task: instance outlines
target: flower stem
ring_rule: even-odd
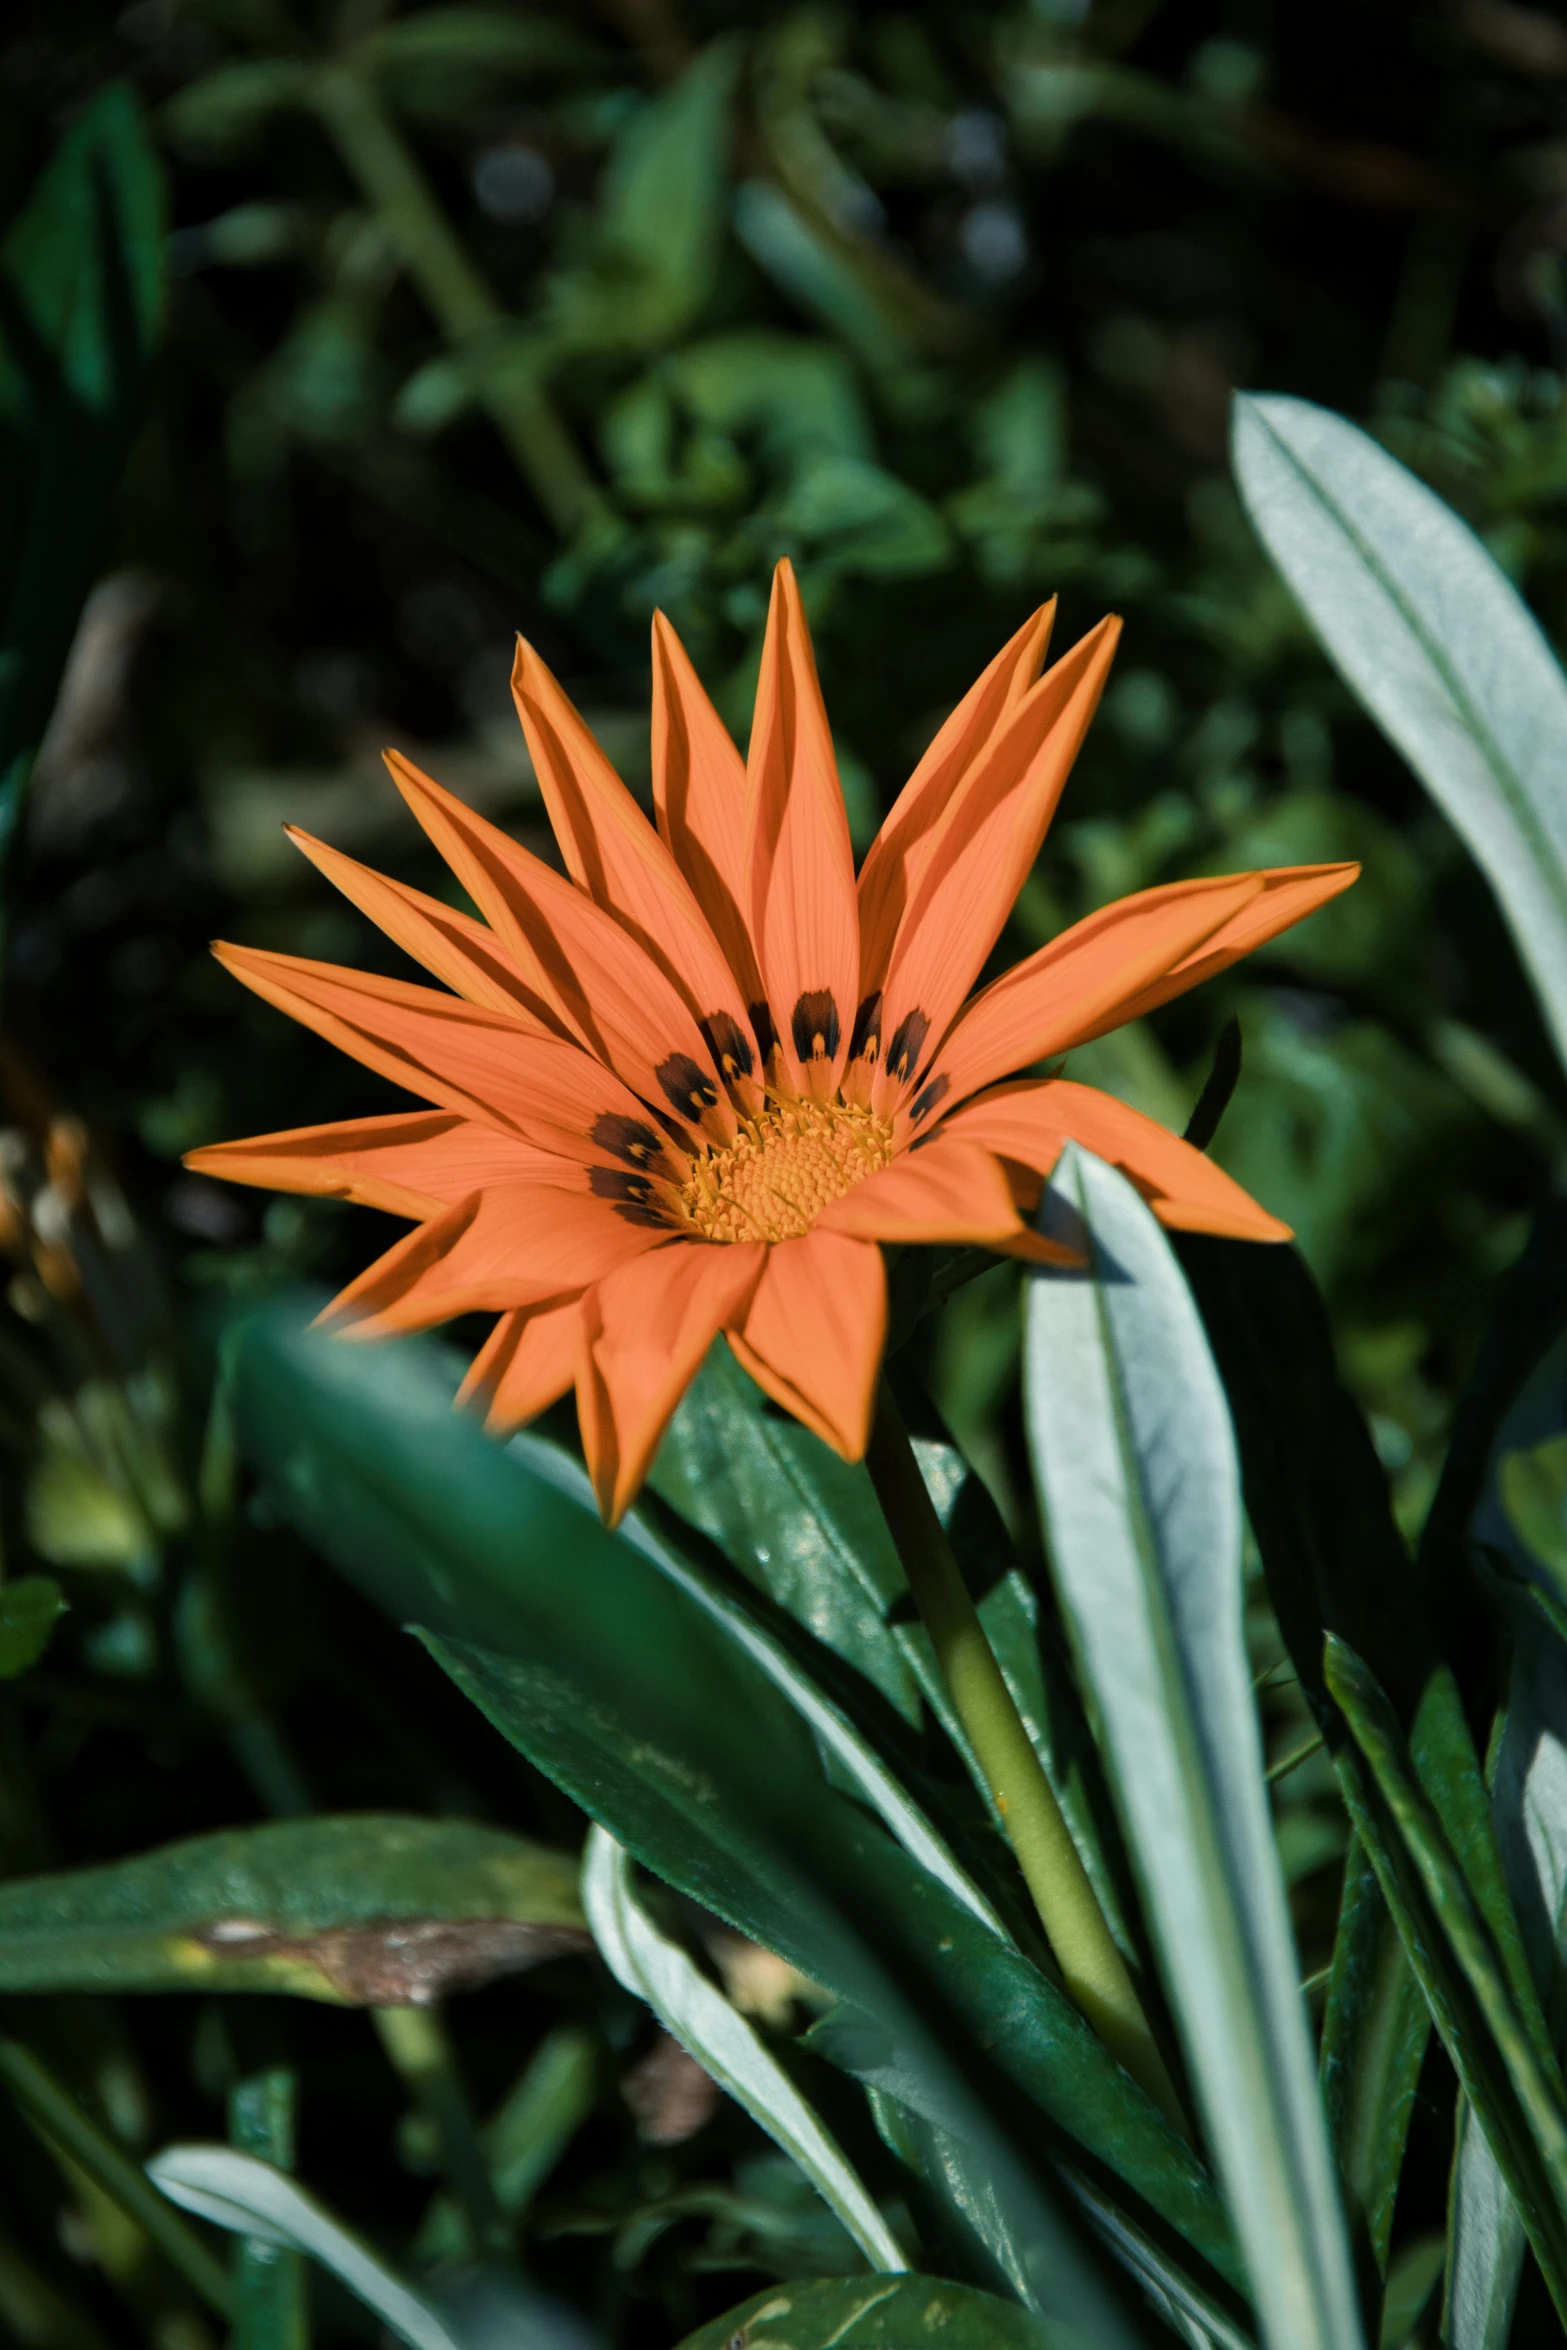
[[[957,1713],[974,1750],[1055,1955],[1068,1993],[1112,2053],[1184,2136],[1190,2131],[1128,1974],[1063,1816],[1001,1671],[918,1466],[901,1415],[883,1378],[865,1461]]]

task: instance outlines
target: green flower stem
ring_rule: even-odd
[[[31,2126],[52,2150],[67,2158],[137,2225],[196,2295],[226,2320],[231,2315],[233,2296],[227,2269],[190,2225],[33,2052],[14,2040],[0,2040],[0,2079]]]
[[[1050,1785],[1008,1688],[920,1471],[901,1417],[884,1378],[865,1462],[959,1718],[976,1754],[1059,1965],[1067,1992],[1112,2053],[1184,2135],[1190,2131],[1123,1961]]]
[[[448,342],[459,349],[499,337],[510,322],[448,223],[419,164],[365,78],[346,66],[324,70],[311,85],[310,100],[348,171],[389,232],[403,264]],[[566,536],[590,518],[602,502],[601,493],[541,389],[525,380],[520,367],[506,384],[483,393],[485,404],[521,471],[557,531]]]
[[[240,2236],[233,2247],[233,2322],[228,2350],[308,2350],[310,2335],[304,2256],[266,2240]],[[276,2068],[241,2079],[230,2091],[228,2103],[229,2137],[235,2148],[290,2173],[294,2170],[297,2084],[293,2071]]]

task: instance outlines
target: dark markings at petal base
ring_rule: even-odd
[[[795,1005],[791,1019],[791,1032],[796,1054],[801,1061],[835,1058],[841,1035],[841,1025],[834,997],[828,989],[817,989],[803,992]]]
[[[656,1075],[666,1097],[677,1113],[693,1123],[699,1123],[703,1113],[718,1104],[718,1091],[711,1075],[689,1056],[677,1053],[671,1055],[657,1068]]]
[[[865,998],[858,1008],[851,1037],[849,1056],[851,1060],[863,1059],[874,1064],[879,1051],[883,995],[878,988]]]
[[[907,1081],[914,1073],[930,1029],[929,1017],[919,1008],[906,1015],[894,1032],[889,1045],[885,1065],[888,1074],[899,1081]]]
[[[943,1073],[933,1078],[917,1096],[911,1106],[910,1112],[911,1122],[920,1122],[942,1101],[950,1090],[950,1077]]]
[[[755,1063],[752,1048],[741,1027],[730,1014],[719,1010],[703,1018],[699,1025],[719,1070],[728,1079],[752,1074]]]
[[[653,1198],[652,1184],[647,1177],[618,1169],[594,1166],[589,1171],[589,1187],[594,1196],[607,1200],[647,1205]]]
[[[769,1003],[764,999],[747,1005],[747,1015],[756,1038],[761,1061],[764,1065],[779,1042]]]
[[[629,1222],[641,1226],[668,1228],[671,1220],[654,1202],[653,1186],[646,1176],[611,1168],[594,1167],[589,1170],[589,1186],[593,1195],[611,1203],[616,1213]]]
[[[591,1139],[599,1147],[637,1168],[657,1166],[664,1159],[664,1143],[655,1128],[623,1114],[605,1112],[597,1118],[591,1130]]]

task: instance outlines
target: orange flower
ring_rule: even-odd
[[[797,586],[787,562],[775,577],[747,762],[740,758],[667,622],[653,623],[653,829],[538,655],[519,646],[513,689],[567,880],[393,753],[387,764],[411,808],[484,919],[477,921],[295,833],[303,852],[450,993],[247,947],[214,950],[245,985],[434,1107],[212,1146],[189,1154],[192,1169],[274,1189],[342,1196],[414,1219],[414,1229],[341,1293],[322,1318],[356,1338],[419,1329],[474,1310],[501,1316],[463,1387],[499,1433],[515,1429],[574,1385],[585,1452],[604,1516],[616,1520],[639,1489],[668,1418],[719,1331],[768,1394],[851,1460],[864,1452],[885,1331],[884,1243],[977,1243],[1028,1258],[1052,1253],[1024,1220],[1069,1136],[1123,1168],[1167,1225],[1265,1241],[1288,1233],[1206,1157],[1121,1102],[1076,1083],[1014,1075],[1138,1016],[1226,966],[1349,885],[1355,865],[1266,870],[1151,889],[1089,916],[979,993],[971,992],[1032,864],[1106,679],[1119,624],[1107,619],[1040,676],[1053,605],[1018,631],[947,720],[890,813],[856,880],[830,735]]]

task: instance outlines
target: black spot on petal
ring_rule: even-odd
[[[849,1056],[851,1060],[864,1059],[874,1064],[879,1051],[883,997],[881,989],[877,989],[867,996],[858,1007],[851,1037]]]
[[[944,1072],[932,1079],[916,1097],[910,1108],[910,1117],[913,1122],[920,1122],[944,1099],[950,1090],[950,1077]]]
[[[888,1074],[900,1081],[907,1081],[917,1068],[930,1028],[928,1016],[922,1010],[916,1009],[906,1015],[894,1032],[889,1044],[885,1065]]]
[[[755,1064],[751,1045],[737,1021],[727,1012],[719,1011],[702,1018],[699,1025],[719,1070],[728,1079],[751,1074]]]
[[[663,1092],[677,1113],[693,1123],[699,1123],[704,1112],[716,1106],[719,1096],[713,1077],[688,1055],[674,1053],[658,1066],[656,1074]]]
[[[591,1139],[597,1146],[634,1167],[645,1168],[660,1164],[665,1156],[662,1138],[654,1128],[624,1114],[604,1113],[597,1118],[591,1130]]]
[[[619,1169],[594,1166],[589,1171],[589,1187],[595,1197],[621,1203],[648,1205],[653,1197],[652,1185],[648,1177]]]
[[[804,991],[795,1005],[791,1020],[791,1032],[796,1054],[802,1062],[820,1058],[830,1060],[836,1056],[841,1034],[840,1020],[834,997],[828,989]]]
[[[629,1202],[614,1204],[614,1212],[629,1223],[636,1226],[663,1229],[671,1229],[670,1219],[659,1209]]]
[[[761,1061],[765,1064],[779,1042],[769,1003],[764,999],[747,1005],[747,1015],[756,1038]]]

